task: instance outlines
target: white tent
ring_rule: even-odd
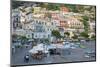
[[[28,53],[36,53],[39,52],[34,49],[32,49],[28,51],[30,52]]]
[[[34,46],[30,51],[29,49],[29,53],[37,53],[39,51],[43,51],[45,53],[49,52],[46,50],[46,46],[45,45],[41,43],[41,44],[36,45],[38,46]]]

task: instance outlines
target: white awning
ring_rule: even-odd
[[[37,44],[39,45],[35,46],[30,50],[29,49],[29,53],[37,53],[39,51],[43,51],[41,52],[47,53],[48,51],[47,52],[46,48],[44,44]]]

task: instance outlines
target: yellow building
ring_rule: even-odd
[[[38,14],[36,13],[40,13],[41,9],[41,7],[33,7],[33,13]]]

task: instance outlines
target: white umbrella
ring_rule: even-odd
[[[28,53],[37,53],[39,52],[33,49],[32,49],[28,51],[30,52]]]
[[[38,45],[33,47],[29,52],[32,53],[37,53],[39,51],[44,51],[42,52],[47,53],[49,51],[44,48],[44,44],[38,44]]]

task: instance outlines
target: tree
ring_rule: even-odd
[[[17,34],[13,34],[12,37],[12,42],[14,42],[18,39],[18,35]]]
[[[24,1],[15,1],[13,0],[11,6],[12,4],[12,9],[19,8],[17,7],[22,6],[23,3],[24,5]]]
[[[68,32],[63,33],[68,36],[71,34]]]
[[[18,35],[14,34],[13,33],[12,38],[16,39],[18,37],[16,36]]]
[[[50,4],[52,3],[48,4],[47,9],[50,10],[60,10],[60,5],[58,4]]]
[[[22,43],[24,43],[29,39],[25,36],[20,36],[19,39],[20,39]]]
[[[85,32],[88,32],[89,30],[89,22],[88,24],[89,17],[85,16],[83,16],[81,21],[82,21],[84,26]]]
[[[87,32],[83,32],[79,34],[81,35],[81,36],[86,38],[90,37],[89,36]]]
[[[82,20],[88,21],[90,19],[86,16],[81,17],[84,19]]]
[[[76,5],[68,4],[64,4],[65,7],[70,8],[68,9],[72,12],[78,13],[79,12],[79,8],[78,10]]]
[[[40,3],[39,6],[41,6],[43,8],[47,8],[48,7],[48,3]]]
[[[50,42],[49,39],[44,39],[45,42],[48,46]]]
[[[95,40],[97,38],[95,37],[97,36],[93,35],[90,37]]]
[[[52,33],[52,35],[56,37],[57,38],[61,38],[61,35],[59,31],[55,30],[53,30]]]
[[[74,39],[78,39],[78,37],[79,36],[75,35],[71,37]]]

